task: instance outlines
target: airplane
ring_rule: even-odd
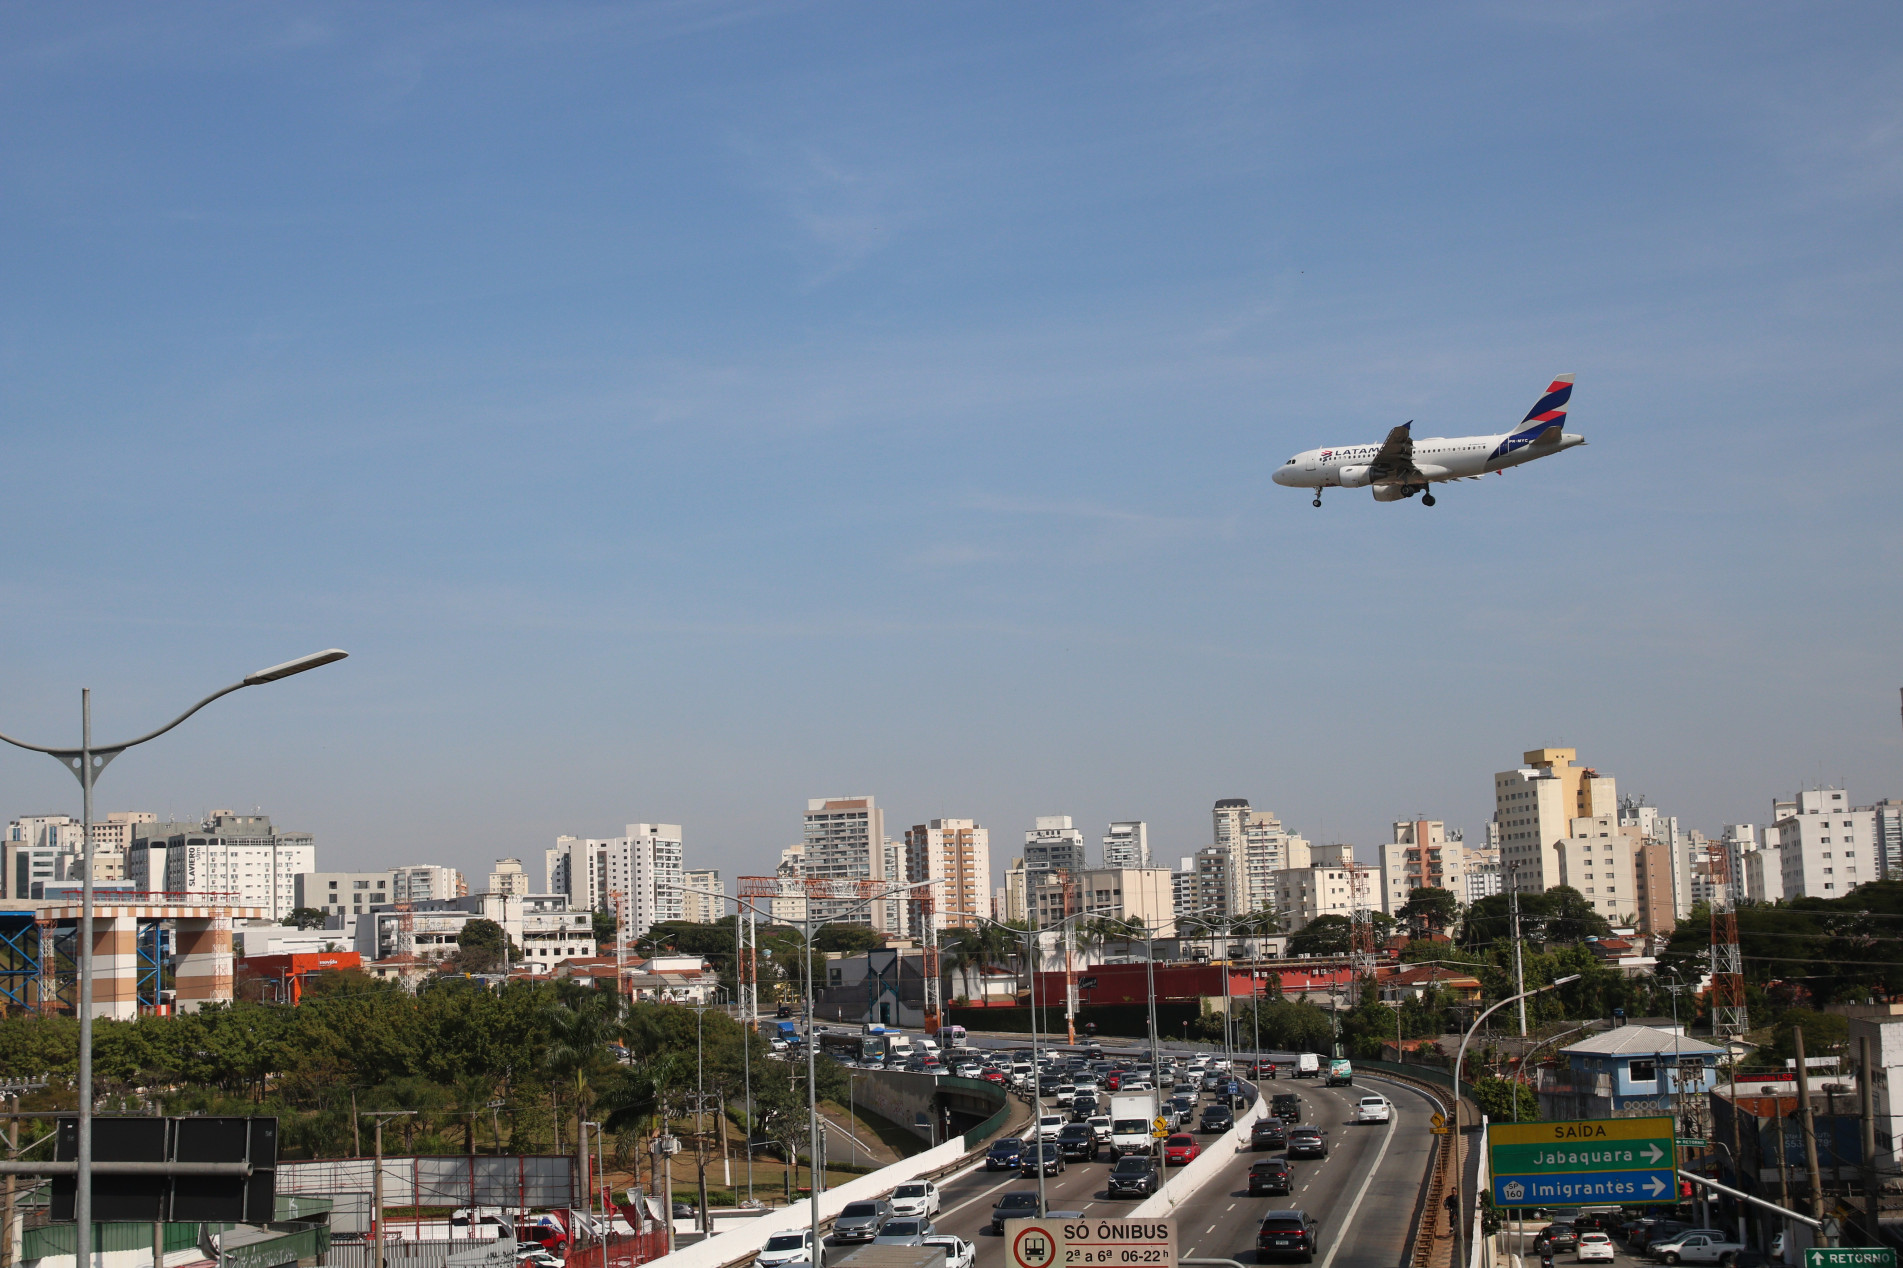
[[[1422,494],[1422,505],[1434,506],[1431,483],[1477,478],[1584,444],[1584,436],[1563,431],[1566,409],[1573,387],[1574,375],[1558,375],[1514,431],[1502,434],[1447,438],[1412,438],[1412,421],[1393,428],[1383,443],[1307,450],[1288,459],[1272,476],[1275,484],[1315,489],[1314,507],[1320,507],[1323,487],[1371,488],[1375,501],[1391,502]]]

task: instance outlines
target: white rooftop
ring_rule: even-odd
[[[1562,1054],[1611,1055],[1618,1056],[1651,1056],[1675,1053],[1679,1055],[1722,1054],[1727,1050],[1678,1034],[1646,1026],[1630,1025],[1619,1027],[1593,1035],[1561,1050]]]

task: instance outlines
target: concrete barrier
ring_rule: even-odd
[[[1267,1098],[1262,1096],[1258,1094],[1248,1109],[1238,1115],[1235,1128],[1212,1142],[1198,1157],[1171,1176],[1167,1186],[1130,1212],[1128,1217],[1133,1219],[1165,1217],[1173,1214],[1177,1205],[1215,1177],[1238,1153],[1249,1151],[1249,1132],[1252,1124],[1267,1112]]]

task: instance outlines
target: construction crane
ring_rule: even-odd
[[[1714,1035],[1728,1041],[1742,1035],[1748,1028],[1741,955],[1734,898],[1731,843],[1719,839],[1707,845],[1710,881],[1711,999]]]

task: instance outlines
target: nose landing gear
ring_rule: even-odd
[[[1323,504],[1318,490],[1312,502],[1313,506],[1318,508]]]

